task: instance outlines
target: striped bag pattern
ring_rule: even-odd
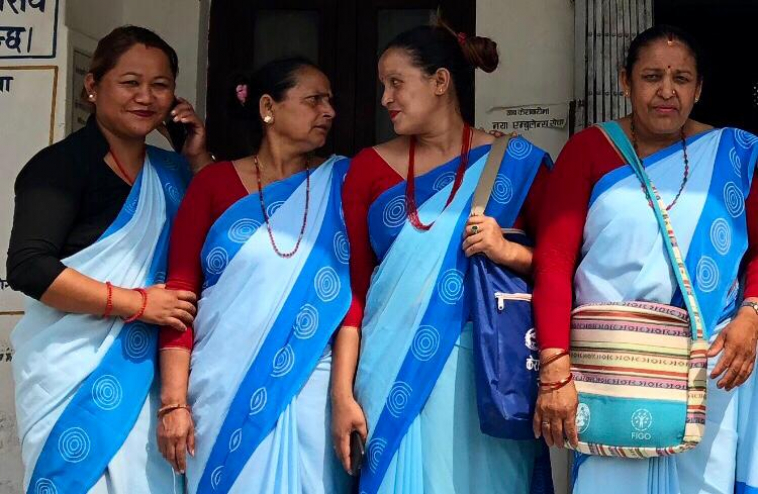
[[[665,207],[659,193],[649,179],[636,154],[623,151],[600,125],[609,141],[632,167],[643,185],[655,213],[686,306],[686,310],[669,305],[640,301],[582,305],[572,312],[571,331],[571,364],[579,399],[576,419],[579,436],[578,452],[591,455],[642,458],[672,455],[691,449],[699,444],[704,434],[706,413],[707,343],[704,338],[703,323],[697,300]]]

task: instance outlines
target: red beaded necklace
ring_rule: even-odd
[[[688,181],[690,169],[686,141],[686,135],[683,126],[680,130],[680,138],[683,151],[684,168],[682,180],[679,189],[671,203],[666,206],[666,211],[670,211],[674,207],[681,195]],[[639,153],[636,133],[633,115],[630,123],[633,148],[641,163],[642,161]],[[648,198],[648,203],[651,208],[653,208],[652,200]],[[645,191],[645,187],[642,183],[641,186],[642,190]]]
[[[409,148],[409,162],[406,180],[405,201],[407,216],[411,224],[417,229],[427,231],[433,226],[434,221],[428,224],[422,223],[418,215],[417,206],[415,196],[415,150],[416,140],[415,136],[411,136]],[[445,205],[445,209],[449,206],[455,197],[462,183],[463,177],[468,164],[473,134],[471,128],[468,124],[464,123],[462,138],[460,157],[460,163],[457,169],[452,189]]]
[[[283,258],[289,258],[295,255],[298,250],[304,235],[307,223],[310,194],[310,172],[309,161],[306,157],[305,167],[306,175],[306,191],[305,206],[303,216],[302,224],[296,244],[292,251],[288,252],[281,252],[276,243],[271,226],[269,216],[266,209],[262,184],[260,166],[258,155],[254,155],[254,162],[256,173],[259,197],[262,213],[264,217],[270,242],[276,254]]]
[[[134,179],[132,179],[120,162],[116,155],[111,148],[109,151],[119,171],[120,171],[127,183],[131,186],[134,184]],[[144,160],[144,149],[143,151],[143,162]]]

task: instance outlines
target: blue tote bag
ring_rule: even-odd
[[[474,327],[474,360],[478,411],[481,432],[491,436],[516,440],[534,440],[532,422],[538,390],[539,356],[532,315],[532,286],[523,278],[508,269],[494,263],[483,255],[477,255],[472,260],[467,282],[472,303],[470,316]],[[527,245],[528,241],[523,232],[509,231],[506,236],[511,241]]]

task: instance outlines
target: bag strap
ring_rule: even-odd
[[[658,191],[650,180],[648,175],[633,146],[620,126],[615,121],[596,125],[625,162],[631,166],[644,188],[648,200],[655,214],[669,258],[674,268],[673,270],[687,309],[689,313],[693,339],[704,339],[704,331],[700,309],[692,287],[691,280],[673,231],[666,207]]]
[[[488,202],[503,158],[511,140],[516,134],[514,133],[498,138],[493,142],[485,165],[474,193],[471,211],[472,216],[479,215],[483,215]]]

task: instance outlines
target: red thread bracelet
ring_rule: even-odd
[[[143,316],[146,309],[148,296],[146,290],[142,288],[134,288],[133,290],[139,292],[142,298],[142,305],[140,310],[132,316],[124,320],[124,323],[127,324],[135,321],[139,319]]]
[[[554,382],[547,382],[539,381],[539,387],[543,390],[556,391],[564,387],[573,381],[573,374],[569,374],[567,378]]]
[[[112,284],[108,281],[105,282],[107,292],[107,296],[105,310],[102,316],[103,318],[107,318],[111,315],[113,308],[113,303],[112,298],[113,292],[113,288]]]

